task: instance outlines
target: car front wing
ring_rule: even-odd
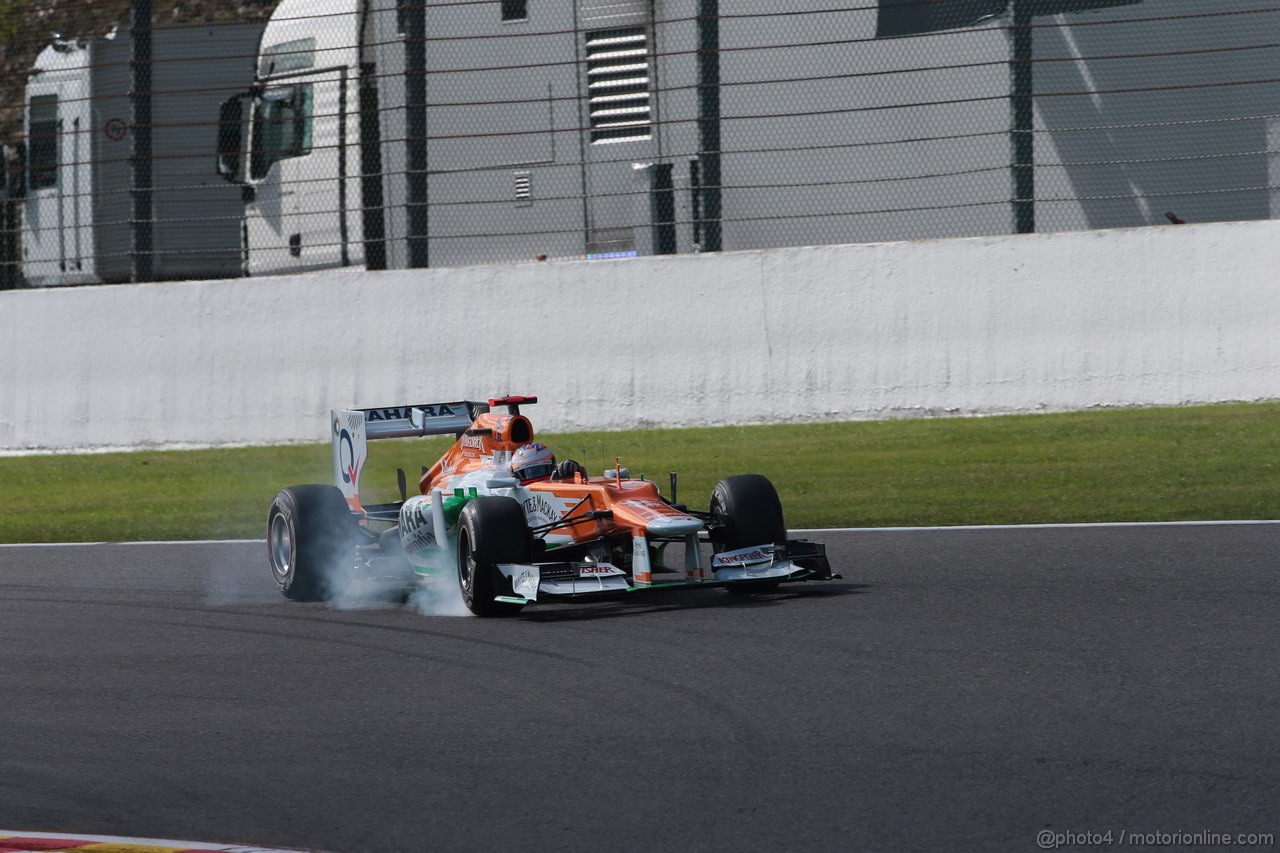
[[[497,568],[510,582],[514,595],[498,596],[497,600],[509,603],[526,603],[545,599],[572,599],[626,594],[661,589],[738,585],[762,585],[782,582],[838,579],[840,575],[832,573],[822,544],[799,540],[789,540],[780,544],[755,546],[712,556],[710,566],[690,569],[654,567],[648,583],[638,582],[622,569],[610,563],[588,562],[560,562],[536,564],[497,564]]]

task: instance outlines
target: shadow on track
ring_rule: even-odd
[[[825,584],[820,588],[801,589],[793,588],[747,596],[730,595],[722,589],[656,591],[647,594],[643,603],[627,593],[617,598],[579,603],[556,602],[553,609],[544,609],[544,605],[536,605],[521,612],[516,618],[528,622],[586,621],[646,615],[656,613],[687,611],[717,608],[736,609],[751,609],[779,606],[793,600],[804,599],[811,600],[864,594],[872,586],[868,584],[844,583],[835,585]]]

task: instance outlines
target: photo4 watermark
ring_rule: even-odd
[[[1050,850],[1093,847],[1152,847],[1156,848],[1213,847],[1262,848],[1275,846],[1275,833],[1240,833],[1205,831],[1143,832],[1123,829],[1100,831],[1060,831],[1045,829],[1036,834],[1036,842],[1039,849]]]

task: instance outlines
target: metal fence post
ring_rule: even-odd
[[[408,267],[413,268],[429,267],[429,238],[427,158],[427,132],[425,30],[425,0],[408,0],[404,7],[405,35],[404,43],[406,78],[406,176],[408,235]]]
[[[154,277],[153,259],[152,136],[152,83],[151,0],[132,0],[131,73],[130,101],[132,109],[131,148],[130,158],[132,211],[131,226],[131,279],[135,282],[150,282]]]
[[[698,89],[699,171],[701,203],[699,207],[701,214],[700,230],[702,251],[722,251],[722,223],[720,107],[719,0],[699,0],[698,26]]]
[[[1031,4],[1026,0],[1012,0],[1012,25],[1010,29],[1011,53],[1010,67],[1013,216],[1016,233],[1034,233],[1036,229],[1035,214],[1035,167],[1033,121],[1034,115],[1033,33]]]

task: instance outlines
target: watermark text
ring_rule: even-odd
[[[1045,829],[1037,833],[1036,842],[1039,849],[1052,850],[1091,847],[1165,847],[1212,846],[1245,848],[1254,847],[1270,847],[1275,845],[1275,833],[1237,833],[1206,831],[1175,831],[1171,832],[1155,831],[1147,832],[1124,829],[1112,829],[1101,831],[1060,831]]]

